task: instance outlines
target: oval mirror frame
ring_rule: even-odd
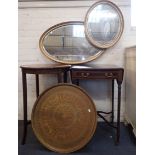
[[[100,56],[104,51],[104,50],[99,49],[93,46],[91,45],[93,44],[90,44],[85,35],[84,30],[84,22],[80,21],[70,21],[66,22],[63,22],[55,25],[46,30],[41,36],[39,42],[39,47],[41,51],[45,56],[51,60],[53,60],[53,61],[65,64],[79,64],[88,62],[93,60]],[[48,52],[44,46],[44,41],[46,37],[47,37],[50,32],[52,32],[57,29],[65,26],[69,26],[67,25],[83,25],[83,34],[87,43],[88,43],[88,45],[95,49],[98,52],[95,55],[91,56],[88,57],[90,58],[86,58],[85,60],[78,61],[66,60],[60,60],[52,55],[48,53]]]
[[[119,40],[123,32],[124,26],[124,22],[123,15],[121,11],[118,7],[117,5],[112,2],[104,0],[100,0],[102,1],[99,1],[93,4],[88,10],[86,14],[84,23],[85,29],[85,34],[88,41],[94,46],[101,49],[105,49],[111,47],[116,44]],[[118,31],[114,37],[108,41],[106,41],[102,43],[101,43],[98,41],[93,39],[92,35],[90,31],[91,31],[89,27],[89,23],[88,23],[90,19],[89,18],[89,17],[93,10],[98,6],[101,5],[106,5],[113,9],[113,11],[117,13],[115,16],[119,15],[118,16],[119,20],[119,24]],[[107,39],[109,38],[105,38],[105,40]],[[103,13],[102,16],[104,17]]]

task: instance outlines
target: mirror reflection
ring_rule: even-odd
[[[119,17],[115,10],[113,10],[111,6],[105,5],[99,5],[90,13],[89,17],[90,16],[88,20],[88,29],[91,30],[91,34],[94,40],[101,42],[109,41],[114,38],[114,37],[117,33],[119,29],[119,23],[120,25],[119,18]]]
[[[114,3],[101,1],[102,2],[96,3],[88,10],[85,22],[86,26],[86,34],[90,42],[95,46],[101,48],[106,48],[111,46],[117,42],[122,32],[123,26],[123,18],[121,13],[119,9],[113,4]]]
[[[89,61],[95,58],[100,54],[101,54],[101,51],[94,47],[89,43],[85,37],[84,28],[84,26],[82,22],[66,22],[68,23],[63,23],[55,26],[51,28],[46,32],[45,32],[41,38],[41,43],[43,47],[42,49],[44,54],[49,57],[49,58],[58,62],[66,63],[70,64],[81,63]]]

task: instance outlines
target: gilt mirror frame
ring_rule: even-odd
[[[123,32],[124,26],[124,20],[123,15],[121,11],[117,5],[110,1],[104,0],[100,0],[102,1],[99,1],[93,4],[88,10],[86,14],[84,24],[85,28],[85,32],[87,40],[94,46],[101,49],[105,49],[111,47],[116,44],[119,40]],[[119,27],[119,31],[117,33],[111,40],[104,43],[99,43],[98,41],[94,40],[89,30],[88,23],[90,13],[99,5],[105,5],[103,4],[108,5],[113,9],[115,10],[119,17],[120,26]]]
[[[63,22],[55,25],[46,30],[41,36],[39,42],[39,47],[41,51],[45,56],[51,60],[53,60],[53,61],[65,64],[80,64],[88,62],[93,60],[100,56],[104,51],[104,50],[99,49],[95,47],[91,44],[90,44],[85,35],[85,32],[83,32],[86,40],[90,46],[91,46],[97,50],[98,51],[95,55],[91,56],[88,58],[84,60],[78,61],[66,61],[60,60],[56,58],[47,52],[47,51],[44,46],[44,40],[45,38],[48,34],[56,29],[57,29],[64,26],[73,25],[83,25],[84,28],[84,22],[80,21],[69,21],[67,22]]]

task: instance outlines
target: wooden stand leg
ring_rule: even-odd
[[[26,72],[25,74],[22,70],[22,75],[23,89],[23,115],[24,119],[23,124],[23,132],[22,143],[21,141],[22,145],[25,144],[26,140],[27,130],[27,85],[26,76]]]
[[[39,95],[39,76],[40,75],[36,74],[36,97],[40,96]]]
[[[116,144],[120,143],[119,142],[120,136],[120,114],[121,100],[121,84],[122,83],[118,82],[118,101],[117,114],[117,127],[116,131],[117,133],[116,140]]]
[[[64,71],[63,78],[64,83],[67,83],[67,71]]]
[[[112,80],[112,110],[111,123],[115,122],[114,121],[114,80]]]
[[[76,79],[76,85],[79,86],[80,84],[79,79]]]

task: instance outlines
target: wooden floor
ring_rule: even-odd
[[[122,124],[121,122],[121,132],[120,143],[119,145],[115,145],[114,140],[114,130],[110,127],[108,126],[104,123],[98,123],[96,132],[95,133],[95,134],[91,140],[85,147],[80,150],[73,153],[70,153],[70,155],[74,154],[77,155],[89,155],[87,154],[96,155],[136,155],[136,148],[135,139],[128,127],[124,126],[123,122]],[[59,154],[48,150],[41,145],[38,141],[33,133],[31,126],[32,125],[29,125],[28,130],[27,141],[25,145],[21,145],[20,142],[21,142],[22,130],[22,123],[23,122],[19,121],[19,149],[19,155],[55,155]]]

